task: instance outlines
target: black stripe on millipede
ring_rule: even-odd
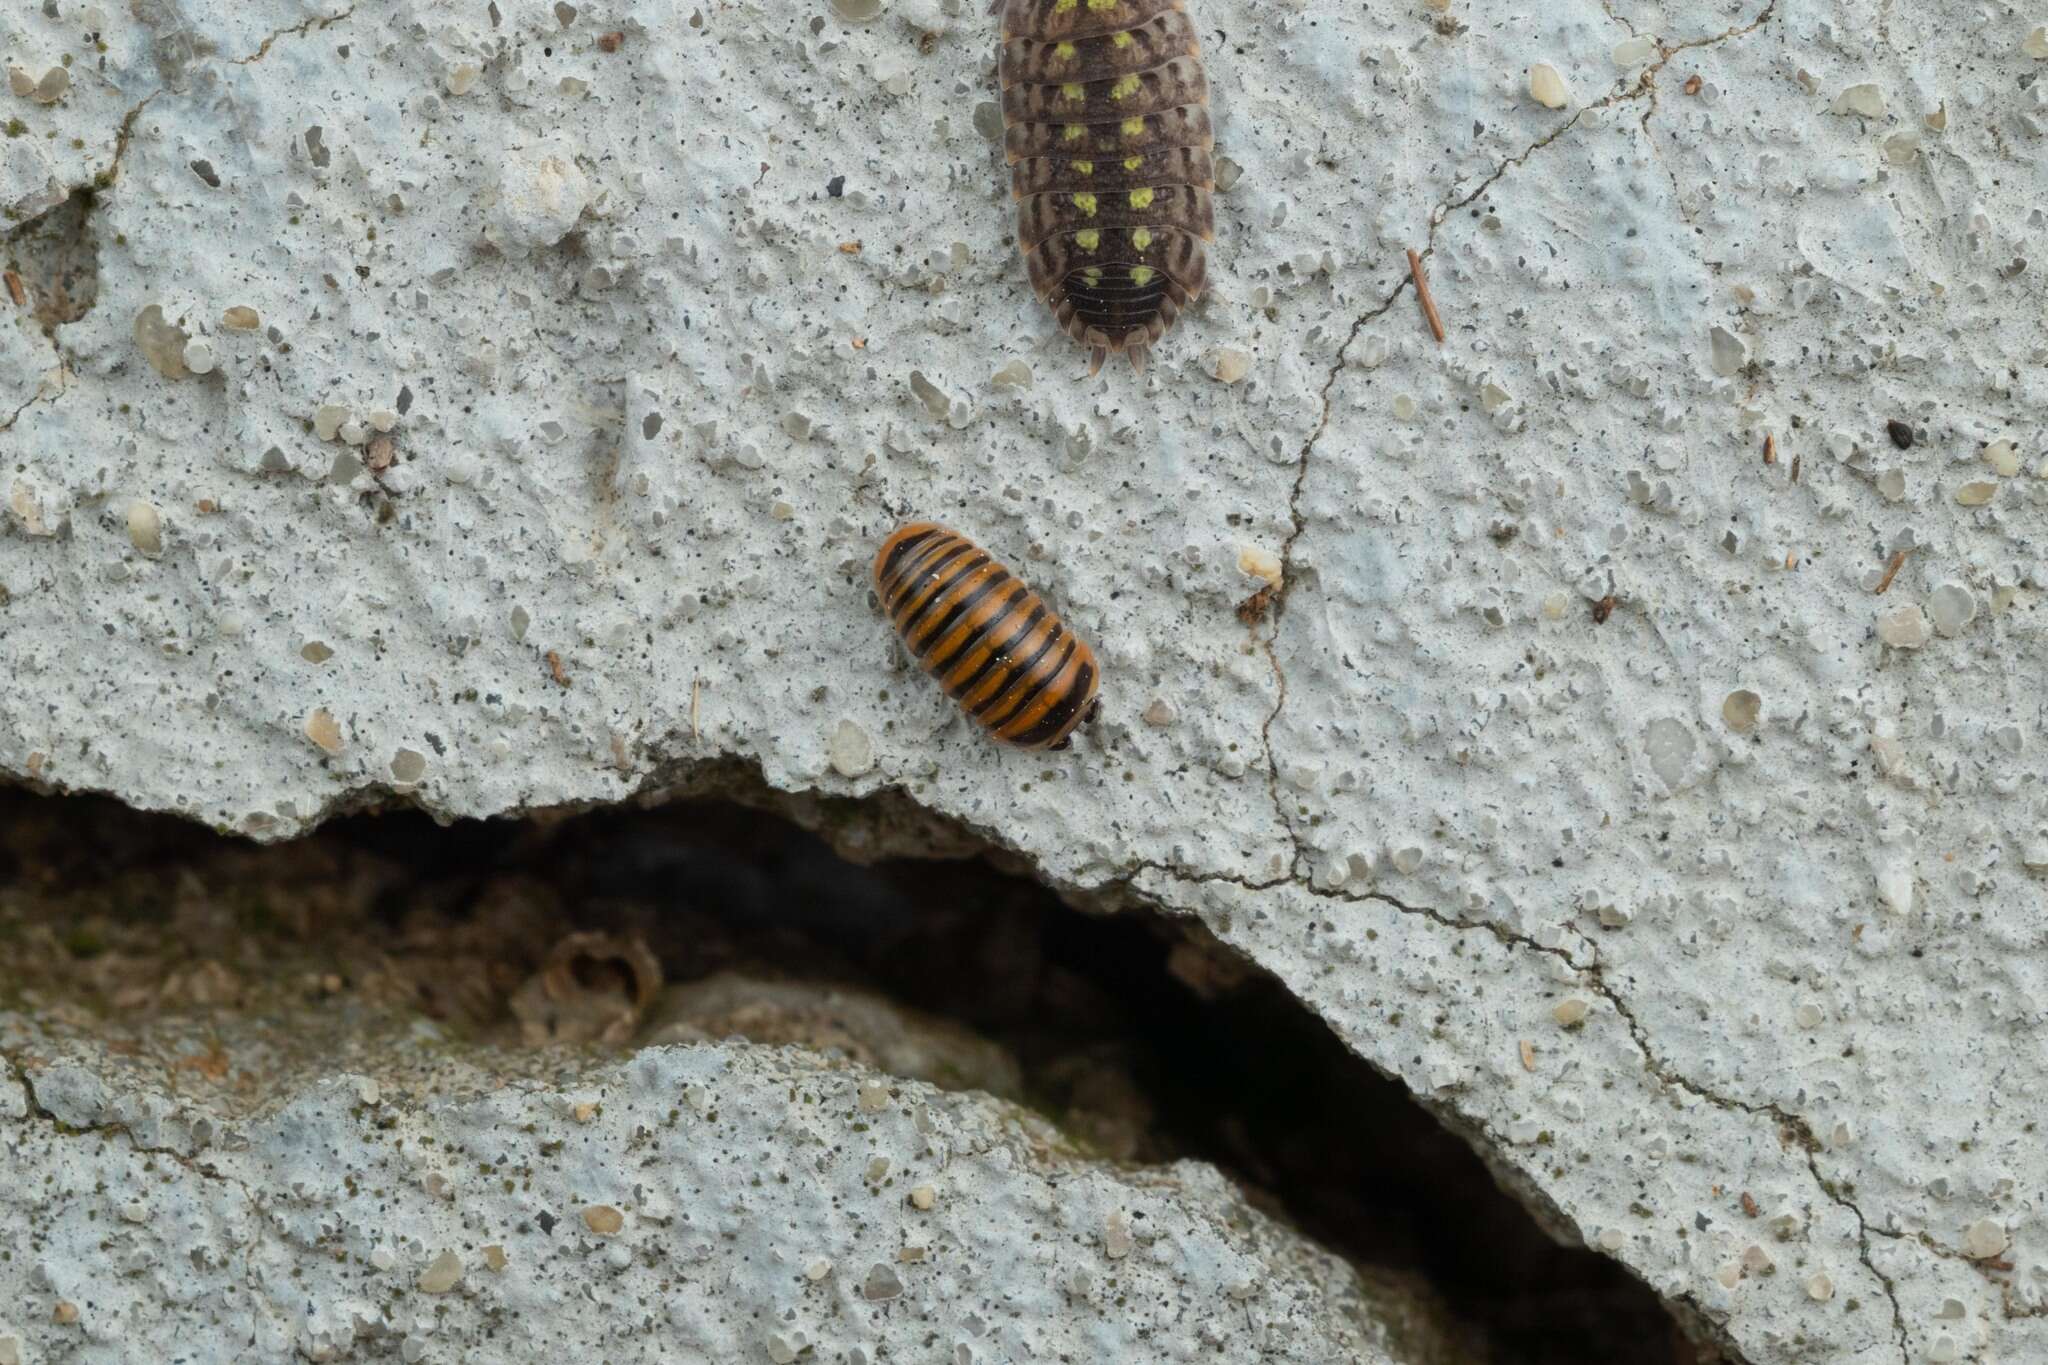
[[[989,575],[971,591],[960,596],[942,618],[935,622],[925,634],[925,643],[915,651],[920,660],[942,640],[959,619],[1004,584],[1012,581],[1011,575],[998,564]],[[936,675],[941,667],[937,660],[926,660],[925,666]]]
[[[1033,679],[1015,704],[1000,718],[991,717],[988,723],[991,729],[998,730],[1015,720],[1047,691],[1079,647],[1079,639],[1070,635],[1067,639],[1067,647],[1056,662],[1039,676]]]
[[[1088,694],[1096,670],[1091,663],[1083,663],[1078,669],[1072,686],[1040,722],[1014,741],[1019,744],[1028,747],[1045,743],[1071,720]]]
[[[945,550],[961,541],[958,536],[941,536],[904,557],[895,567],[892,578],[884,585],[883,600],[884,606],[892,615],[903,599],[903,595],[923,566]]]
[[[893,616],[918,600],[948,563],[961,556],[972,553],[976,547],[961,538],[913,567],[905,577],[902,588],[891,608]],[[907,627],[909,618],[898,616],[899,628]]]
[[[984,551],[975,550],[966,560],[952,569],[923,600],[923,604],[902,622],[901,629],[914,654],[921,656],[930,643],[930,634],[923,623],[936,620],[963,581],[992,561],[992,557]]]
[[[1013,688],[1021,682],[1028,682],[1030,671],[1057,642],[1066,636],[1064,624],[1048,611],[1047,618],[1050,628],[1037,651],[1028,658],[1015,665],[991,696],[985,698],[969,713],[980,719]]]
[[[991,649],[987,657],[963,680],[948,687],[949,694],[956,702],[973,690],[991,670],[1005,662],[1010,651],[1017,647],[1048,613],[1043,603],[1037,603],[1009,639]]]
[[[892,614],[912,593],[912,586],[922,572],[942,556],[963,546],[969,549],[974,548],[959,536],[942,536],[908,555],[897,567],[895,577],[888,588],[885,605]]]
[[[884,582],[893,575],[906,553],[941,532],[936,528],[930,528],[900,540],[892,547],[877,576],[878,580]]]
[[[991,612],[967,636],[958,647],[942,657],[934,657],[925,661],[925,666],[932,675],[941,679],[995,629],[1003,625],[1010,619],[1020,603],[1029,596],[1029,589],[1019,582],[1000,606]],[[1003,571],[974,596],[976,603],[990,589],[1013,581],[1007,571]]]

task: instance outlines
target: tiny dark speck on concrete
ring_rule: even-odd
[[[826,188],[829,196],[835,198],[842,197],[845,183],[845,177],[841,175],[831,178],[828,182]]]
[[[551,1235],[553,1227],[557,1220],[553,1214],[543,1210],[537,1214],[536,1219],[539,1223],[544,1234]]]
[[[1914,442],[1913,430],[1907,422],[1899,419],[1893,419],[1887,422],[1887,430],[1893,443],[1901,450],[1911,448]]]

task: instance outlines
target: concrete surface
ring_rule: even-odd
[[[42,1037],[16,1016],[0,1020],[9,1049],[39,1055],[0,1079],[0,1231],[13,1254],[0,1267],[0,1358],[31,1365],[58,1360],[346,1360],[875,1361],[1337,1359],[1421,1365],[1439,1359],[1424,1324],[1388,1310],[1345,1264],[1254,1212],[1215,1170],[1195,1162],[1125,1174],[1075,1156],[1047,1123],[987,1095],[952,1094],[794,1050],[718,1045],[645,1049],[629,1063],[541,1081],[499,1075],[428,1039],[397,1047],[423,1069],[403,1084],[343,1073],[273,1094],[254,1117],[152,1087],[153,1065]]]
[[[618,799],[739,759],[777,789],[903,793],[1022,855],[1051,880],[1199,914],[1482,1144],[1563,1227],[1612,1252],[1754,1361],[2031,1360],[2048,1356],[2048,1165],[2038,1127],[2048,1075],[2042,599],[2048,580],[2042,16],[2010,5],[1832,0],[1498,7],[1199,0],[1225,173],[1212,292],[1139,379],[1085,373],[1019,278],[993,146],[989,23],[971,0],[814,4],[149,4],[10,9],[0,52],[35,83],[5,100],[21,134],[0,142],[0,211],[23,221],[96,183],[97,304],[50,338],[0,300],[0,769],[274,839],[360,804],[411,800],[447,817]],[[1105,665],[1104,718],[1070,755],[994,751],[898,655],[861,576],[875,540],[908,514],[946,518],[1023,570],[1092,639]],[[1431,342],[1407,284],[1406,249],[1421,251],[1450,336]],[[7,247],[31,291],[58,274],[32,231]],[[1562,108],[1530,96],[1537,62],[1561,78]]]

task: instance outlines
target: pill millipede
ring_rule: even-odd
[[[1004,742],[1028,749],[1066,749],[1077,726],[1093,719],[1098,709],[1099,671],[1093,651],[1036,594],[988,552],[957,532],[935,522],[914,521],[899,528],[881,544],[873,564],[873,587],[910,655],[982,729]]]

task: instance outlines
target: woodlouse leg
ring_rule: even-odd
[[[1063,751],[1071,748],[1072,742],[1072,737],[1070,735],[1049,746],[1048,750],[1054,752]]]
[[[1091,378],[1099,374],[1107,359],[1108,355],[1107,349],[1102,347],[1094,347],[1091,352],[1091,360],[1089,374]]]
[[[1090,700],[1089,706],[1082,718],[1082,724],[1091,724],[1098,718],[1101,708],[1101,700],[1099,696]]]
[[[1146,369],[1149,347],[1142,345],[1133,344],[1127,347],[1127,352],[1132,366],[1135,372],[1142,375]]]

